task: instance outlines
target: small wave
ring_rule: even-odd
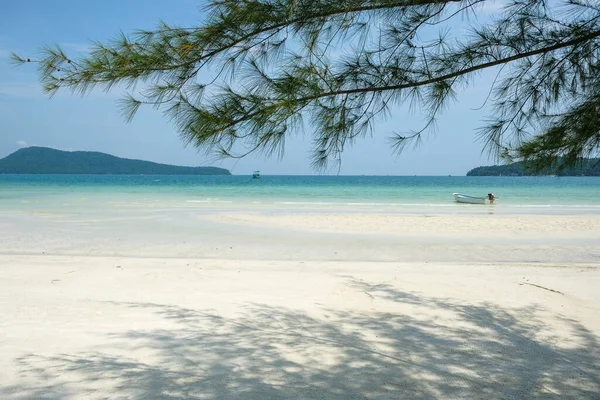
[[[222,203],[229,204],[233,203],[233,201],[225,200],[211,199],[208,199],[204,200],[188,200],[185,202],[192,203]]]
[[[283,201],[281,202],[275,202],[275,204],[292,205],[313,205],[336,206],[359,206],[363,207],[376,206],[388,206],[397,207],[402,206],[421,207],[425,206],[432,207],[453,207],[457,205],[453,203],[444,204],[446,203],[402,203],[368,202],[321,202]]]
[[[549,208],[553,206],[548,204],[546,205],[526,205],[517,204],[513,205],[508,205],[510,206],[518,208]]]
[[[528,204],[509,204],[505,206],[524,208],[600,208],[600,205],[586,204],[548,204],[544,205]]]
[[[289,201],[286,201],[282,202],[275,202],[275,204],[295,205],[338,205],[342,203],[326,202],[301,202]]]

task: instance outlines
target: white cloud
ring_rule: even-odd
[[[24,140],[19,140],[16,142],[17,146],[18,146],[22,148],[24,147],[28,147],[28,143]]]

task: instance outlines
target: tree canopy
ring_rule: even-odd
[[[45,47],[42,59],[34,60],[13,55],[15,62],[37,62],[44,90],[52,95],[63,88],[84,94],[97,86],[109,90],[116,85],[141,86],[142,92],[125,98],[121,104],[125,119],[130,120],[142,104],[159,108],[174,122],[183,139],[199,148],[226,157],[241,157],[251,152],[282,153],[287,135],[307,127],[312,134],[314,167],[323,168],[357,138],[371,133],[374,125],[396,107],[407,104],[425,112],[422,130],[391,133],[392,148],[398,151],[421,138],[435,124],[436,118],[462,89],[477,82],[481,71],[490,69],[496,74],[488,95],[491,110],[477,134],[485,150],[498,157],[525,161],[542,169],[559,159],[567,165],[597,154],[600,147],[600,79],[599,70],[600,4],[595,0],[511,0],[500,4],[485,0],[209,0],[204,21],[193,27],[172,26],[162,22],[155,30],[121,34],[110,43],[95,43],[90,53],[74,59],[58,47]]]

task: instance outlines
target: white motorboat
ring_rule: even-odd
[[[453,193],[454,199],[455,197],[456,202],[462,203],[475,204],[480,204],[493,203],[493,200],[489,200],[488,197],[479,197],[467,195],[459,193]]]

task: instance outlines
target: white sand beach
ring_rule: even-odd
[[[4,214],[0,222],[0,395],[1,399],[184,399],[600,399],[600,215],[411,215],[374,213],[204,212],[153,210],[143,213],[57,215],[40,213]]]

